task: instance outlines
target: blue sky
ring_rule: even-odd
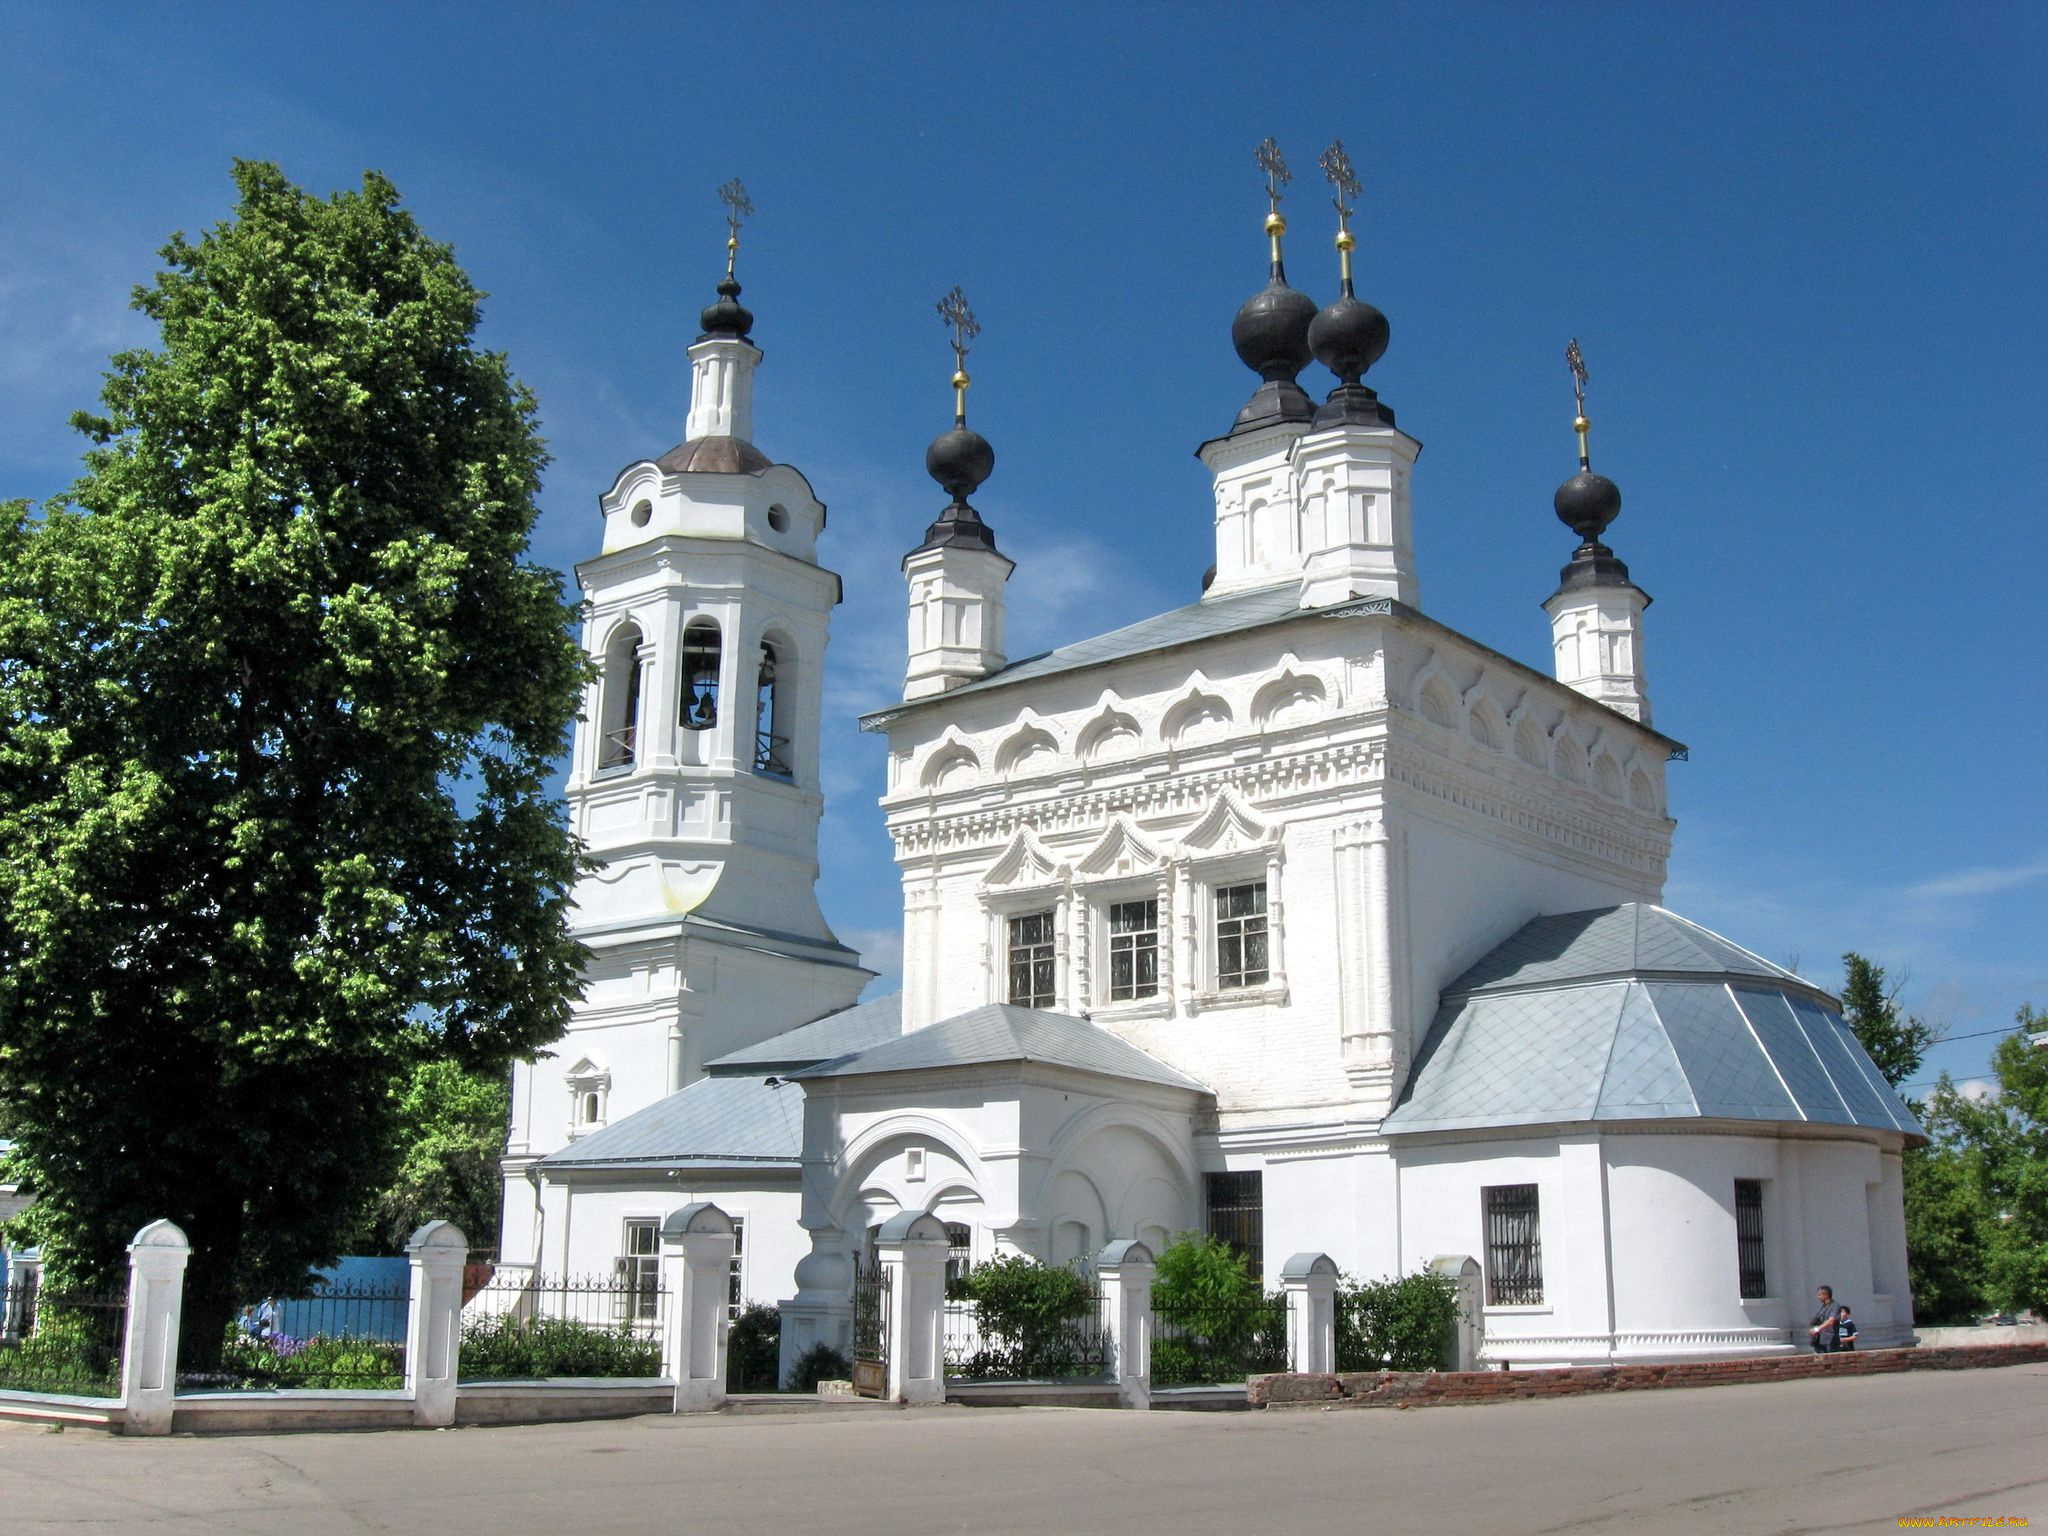
[[[1548,501],[1574,463],[1564,339],[1579,336],[1592,372],[1595,465],[1622,485],[1626,509],[1608,538],[1652,595],[1646,656],[1658,724],[1693,747],[1672,773],[1671,906],[1831,986],[1852,946],[1911,976],[1906,1001],[1964,1035],[2001,1028],[2022,1000],[2048,1004],[2047,393],[2041,381],[2048,264],[2048,11],[2014,5],[956,6],[64,6],[14,3],[0,22],[0,495],[44,496],[69,482],[79,448],[64,419],[93,398],[106,353],[149,337],[125,301],[167,235],[225,214],[231,156],[270,158],[320,192],[381,168],[491,295],[484,336],[537,392],[553,453],[537,552],[564,569],[596,548],[596,496],[619,467],[681,437],[688,345],[722,257],[716,185],[742,174],[758,202],[741,267],[763,349],[756,438],[807,473],[832,512],[822,556],[847,582],[829,663],[823,901],[844,936],[892,967],[897,886],[878,810],[882,744],[851,725],[901,682],[901,557],[944,499],[921,473],[924,444],[947,423],[950,359],[932,301],[959,281],[983,318],[972,412],[1000,459],[978,502],[1013,557],[1012,654],[1025,654],[1191,600],[1211,555],[1206,478],[1190,450],[1226,427],[1253,382],[1228,347],[1230,315],[1264,278],[1253,145],[1272,133],[1294,162],[1290,276],[1323,300],[1336,288],[1316,152],[1341,135],[1363,175],[1358,288],[1392,317],[1393,344],[1370,378],[1426,447],[1414,484],[1423,607],[1508,654],[1547,667],[1545,597],[1572,545]],[[1930,1065],[1974,1074],[1992,1039],[1945,1045]]]

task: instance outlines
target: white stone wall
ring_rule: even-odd
[[[1470,1254],[1486,1265],[1483,1188],[1533,1182],[1539,1191],[1545,1301],[1537,1307],[1487,1307],[1488,1356],[1521,1364],[1749,1352],[1788,1337],[1801,1346],[1816,1284],[1831,1283],[1872,1344],[1894,1339],[1910,1327],[1896,1155],[1869,1139],[1821,1135],[1783,1136],[1637,1128],[1548,1138],[1481,1138],[1397,1148],[1402,1269],[1409,1272],[1441,1253]],[[1737,1178],[1763,1180],[1767,1298],[1740,1297],[1733,1184]]]
[[[1663,812],[1665,741],[1622,717],[1438,627],[1386,612],[1261,629],[909,710],[890,723],[889,821],[904,876],[906,1024],[913,1029],[1005,996],[1003,919],[1020,911],[1054,909],[1061,939],[1057,1008],[1085,1014],[1216,1088],[1226,1130],[1355,1107],[1375,1118],[1390,1106],[1443,984],[1531,916],[1660,895],[1673,826]],[[1149,1004],[1110,1005],[1102,990],[1100,911],[1108,900],[1156,893],[1172,937],[1162,958],[1162,997]],[[1209,893],[1221,883],[1266,877],[1277,972],[1270,986],[1226,995],[1214,986]]]
[[[625,1223],[630,1220],[663,1219],[679,1207],[701,1200],[714,1202],[730,1216],[745,1222],[742,1268],[744,1299],[772,1303],[795,1293],[794,1268],[810,1247],[799,1224],[800,1188],[794,1170],[768,1175],[738,1171],[722,1174],[691,1169],[643,1188],[621,1187],[600,1176],[581,1175],[562,1183],[558,1212],[550,1209],[555,1226],[546,1234],[543,1269],[549,1275],[608,1277],[624,1250]]]

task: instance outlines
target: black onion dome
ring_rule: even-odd
[[[1563,483],[1555,493],[1554,506],[1558,518],[1589,544],[1597,541],[1601,533],[1615,520],[1621,509],[1621,492],[1612,480],[1585,469]]]
[[[720,298],[701,312],[704,333],[700,340],[722,337],[747,340],[754,320],[753,314],[738,301],[742,286],[730,276],[716,285]]]
[[[1243,362],[1269,382],[1291,382],[1310,360],[1309,329],[1317,313],[1311,298],[1286,284],[1284,274],[1276,268],[1270,283],[1242,305],[1232,323],[1232,344]]]
[[[933,441],[927,450],[926,471],[957,503],[961,504],[992,475],[995,461],[994,450],[985,438],[963,424],[957,424]]]
[[[1315,358],[1347,385],[1356,385],[1366,371],[1384,355],[1390,342],[1390,325],[1382,310],[1347,293],[1315,315],[1307,334]]]

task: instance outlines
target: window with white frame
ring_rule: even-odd
[[[1155,997],[1159,990],[1159,904],[1156,898],[1111,902],[1107,909],[1108,949],[1108,972],[1107,999],[1112,1002],[1133,1001]]]
[[[569,1070],[565,1078],[570,1097],[569,1132],[572,1139],[604,1127],[607,1118],[610,1077],[609,1070],[585,1057]]]
[[[1006,923],[1007,980],[1006,1000],[1013,1005],[1035,1008],[1049,1008],[1054,1005],[1057,950],[1054,910],[1046,910],[1009,917]]]
[[[733,1250],[729,1268],[729,1291],[728,1310],[730,1318],[737,1320],[746,1303],[744,1276],[745,1242],[745,1218],[734,1216],[732,1220],[733,1234]]]
[[[1218,887],[1214,892],[1216,985],[1219,990],[1239,989],[1266,985],[1270,976],[1268,952],[1267,883],[1263,880]]]
[[[1492,1186],[1483,1190],[1487,1254],[1487,1304],[1497,1306],[1540,1305],[1544,1301],[1538,1185]]]
[[[659,1318],[660,1276],[659,1243],[660,1221],[655,1218],[634,1218],[624,1222],[623,1251],[615,1266],[615,1273],[620,1283],[614,1309],[617,1315],[636,1322],[653,1322]]]

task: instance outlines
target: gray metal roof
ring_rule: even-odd
[[[869,1048],[902,1036],[900,992],[840,1012],[715,1059],[706,1065],[707,1074],[726,1075],[741,1071],[757,1074],[803,1068]]]
[[[1001,1063],[1036,1063],[1208,1093],[1206,1085],[1184,1075],[1096,1024],[1070,1015],[992,1003],[856,1054],[797,1072],[793,1077],[808,1079],[916,1071]]]
[[[1553,677],[1428,617],[1418,610],[1388,598],[1355,598],[1318,608],[1301,607],[1299,583],[1288,581],[1273,586],[1199,601],[1119,629],[1011,663],[991,675],[922,700],[900,702],[861,716],[862,729],[879,730],[907,712],[1015,683],[1109,663],[1222,636],[1296,620],[1385,615],[1455,638],[1540,685],[1562,689]],[[1686,756],[1685,745],[1642,723],[1619,715],[1615,717],[1667,746],[1674,757]]]
[[[1924,1135],[1823,993],[1710,931],[1647,905],[1536,919],[1448,987],[1400,1103],[1382,1125],[1387,1134],[1552,1124],[1690,1118],[1843,1125]]]
[[[1606,976],[1654,974],[1758,977],[1818,992],[1811,983],[1683,917],[1650,903],[1628,904],[1535,918],[1444,988],[1444,996]]]
[[[801,1155],[803,1094],[794,1084],[771,1087],[764,1076],[705,1077],[642,1110],[574,1142],[540,1160],[543,1169],[607,1166],[659,1167],[782,1164],[797,1167]]]

